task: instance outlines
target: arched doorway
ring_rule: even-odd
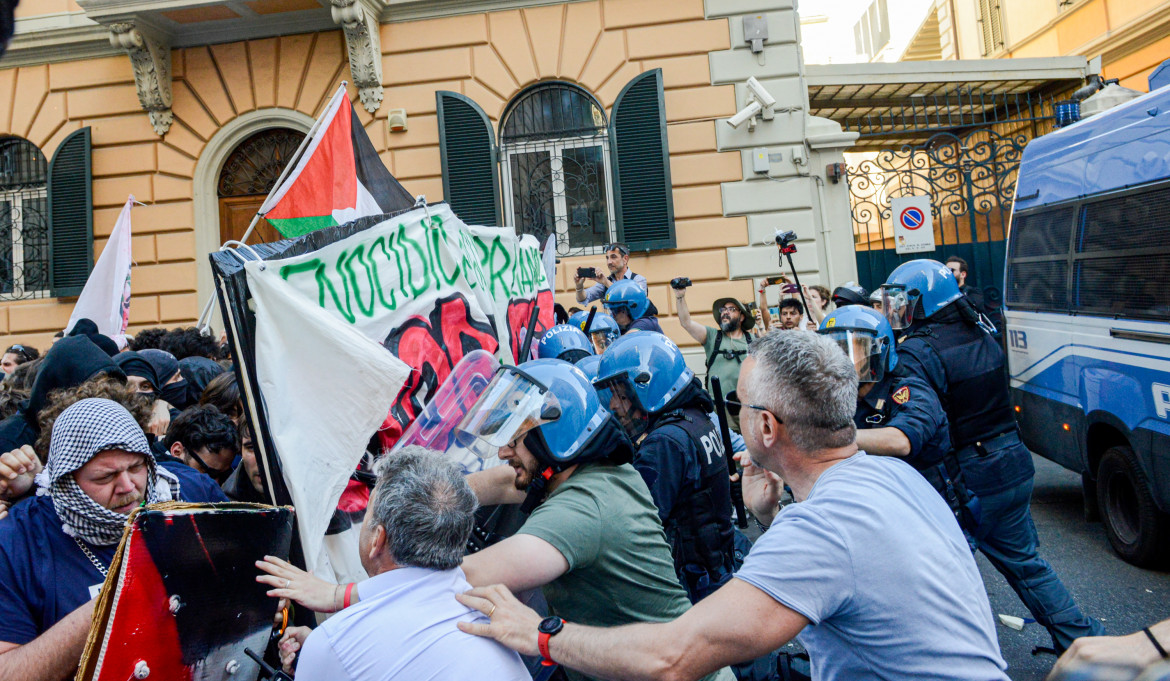
[[[254,133],[239,143],[227,158],[218,177],[217,190],[219,213],[220,241],[241,240],[256,213],[304,138],[304,133],[295,129],[280,127],[266,129]],[[261,218],[247,242],[261,243],[279,240],[282,236],[265,220]]]

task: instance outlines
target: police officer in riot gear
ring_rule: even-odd
[[[538,357],[543,359],[548,358],[560,359],[571,363],[575,363],[586,356],[593,354],[593,348],[590,340],[583,331],[576,327],[568,324],[557,324],[544,333],[538,341],[537,350]]]
[[[605,308],[618,324],[623,334],[633,331],[654,331],[663,334],[656,312],[648,298],[645,290],[633,280],[622,280],[609,287],[603,301]]]
[[[1082,613],[1052,567],[1037,554],[1038,540],[1029,510],[1034,471],[1030,453],[1021,442],[1010,403],[1004,353],[992,336],[992,325],[976,311],[961,292],[950,269],[934,260],[913,260],[895,268],[883,288],[883,310],[894,329],[905,331],[897,352],[907,371],[925,380],[938,395],[949,422],[952,445],[968,489],[980,498],[981,514],[977,527],[967,527],[977,546],[1008,581],[1037,621],[1049,631],[1058,652],[1065,650],[1077,637],[1104,634],[1103,625]]]
[[[854,418],[858,447],[868,453],[901,458],[921,473],[948,503],[962,525],[973,525],[978,511],[977,500],[965,490],[956,459],[952,454],[947,418],[933,389],[923,379],[905,373],[899,364],[894,333],[888,321],[878,312],[865,306],[851,305],[833,312],[823,320],[817,332],[835,339],[857,369],[859,381],[857,408]]]
[[[730,517],[731,501],[728,471],[722,440],[711,419],[713,405],[707,392],[686,364],[678,347],[664,335],[653,333],[623,335],[602,356],[595,387],[610,391],[610,409],[638,446],[634,464],[644,478],[658,508],[674,557],[675,569],[692,602],[697,602],[727,581],[735,567],[734,536]]]

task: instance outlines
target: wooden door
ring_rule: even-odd
[[[241,240],[255,214],[265,200],[266,196],[234,196],[219,198],[220,218],[220,233],[221,243],[231,240]],[[247,241],[249,245],[277,241],[283,238],[266,219],[261,218]]]

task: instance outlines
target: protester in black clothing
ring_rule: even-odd
[[[69,337],[84,336],[88,338],[111,358],[119,353],[119,349],[117,343],[111,338],[100,333],[96,323],[86,318],[82,318],[77,321],[68,335]]]
[[[222,485],[232,473],[232,463],[238,453],[237,432],[233,421],[211,405],[197,406],[188,408],[172,421],[164,442],[167,452],[189,466],[209,476]]]
[[[1002,335],[1003,323],[1002,314],[998,306],[990,306],[985,299],[984,292],[975,286],[967,284],[969,273],[968,263],[962,257],[951,255],[944,264],[952,271],[959,285],[960,292],[964,294],[971,302],[976,311],[988,317],[995,329],[994,336],[998,337]]]
[[[212,380],[224,373],[225,369],[213,360],[203,357],[188,357],[179,361],[179,369],[183,378],[185,392],[185,396],[182,406],[174,404],[182,408],[199,403],[205,390]]]

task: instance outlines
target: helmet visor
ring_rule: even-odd
[[[593,383],[604,405],[619,421],[631,439],[635,440],[645,433],[649,425],[649,413],[642,404],[635,388],[627,373],[624,372]]]
[[[914,289],[907,290],[905,286],[886,284],[881,287],[881,311],[885,316],[894,330],[900,330],[908,328],[914,320],[914,310],[919,297],[918,291]]]
[[[612,332],[608,329],[591,331],[589,335],[592,346],[595,354],[600,355],[608,348],[615,338]]]
[[[533,428],[560,418],[560,407],[553,393],[534,379],[515,367],[501,367],[476,404],[459,425],[457,429],[473,437],[486,446],[476,448],[477,453],[485,458],[495,455],[500,447],[505,446],[521,437]]]
[[[852,329],[830,329],[822,332],[837,343],[853,363],[860,382],[865,383],[876,383],[884,377],[885,363],[882,361],[886,344],[886,339],[876,335],[871,331]]]

